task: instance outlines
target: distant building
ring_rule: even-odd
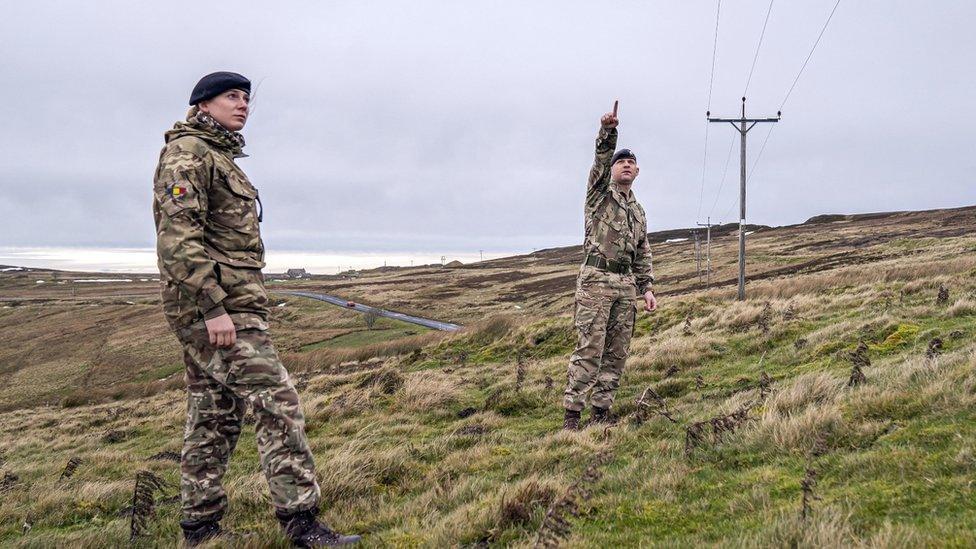
[[[292,269],[288,269],[285,274],[286,277],[292,279],[305,279],[310,278],[310,274],[303,268],[294,268]]]

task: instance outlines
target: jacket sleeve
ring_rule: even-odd
[[[206,161],[193,153],[185,151],[175,151],[162,154],[154,185],[154,198],[157,211],[157,251],[159,267],[176,284],[183,295],[194,296],[197,305],[207,320],[225,314],[222,302],[227,295],[219,283],[215,263],[204,250],[204,229],[208,208],[208,193],[211,170]]]
[[[635,276],[638,294],[642,295],[651,289],[654,279],[652,261],[652,255],[649,242],[645,233],[638,244],[635,255],[633,269]]]
[[[609,188],[610,176],[610,161],[616,148],[617,134],[617,128],[603,128],[602,125],[596,140],[594,163],[590,171],[588,182],[588,193],[597,192],[604,192]]]

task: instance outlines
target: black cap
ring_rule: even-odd
[[[615,164],[618,160],[626,158],[633,159],[636,163],[637,159],[633,152],[629,149],[620,149],[612,156],[611,161],[611,165]]]
[[[250,94],[251,82],[245,77],[237,73],[221,71],[209,74],[200,79],[192,91],[190,98],[189,105],[193,106],[219,95],[230,89],[240,89]]]

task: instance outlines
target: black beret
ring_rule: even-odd
[[[228,90],[235,89],[240,89],[250,94],[251,82],[245,77],[237,73],[221,71],[209,74],[200,79],[192,91],[190,98],[189,105],[196,105],[203,101],[213,98]]]
[[[611,165],[615,164],[618,160],[626,158],[633,159],[636,163],[637,159],[633,152],[629,149],[620,149],[612,156],[611,161]]]

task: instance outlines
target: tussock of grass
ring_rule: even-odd
[[[767,511],[764,515],[771,516],[762,534],[749,536],[732,544],[737,547],[809,547],[838,548],[855,546],[871,548],[917,547],[923,543],[910,529],[884,524],[875,534],[865,537],[859,534],[849,511],[844,511],[837,507],[829,507],[820,510],[805,520],[795,513],[785,512],[774,513]]]
[[[766,406],[767,415],[786,416],[802,411],[812,404],[819,404],[833,401],[844,389],[846,380],[821,372],[799,375],[787,386],[773,393]]]
[[[366,389],[387,395],[391,395],[398,391],[404,384],[404,380],[403,376],[398,370],[391,368],[384,368],[379,370],[368,372],[360,377],[359,382],[355,385],[360,389]]]
[[[411,412],[425,413],[442,410],[459,401],[462,395],[462,391],[455,380],[443,377],[432,378],[428,376],[418,375],[409,376],[404,385],[402,393],[399,399],[404,409]]]
[[[843,436],[846,428],[840,407],[835,405],[810,406],[798,412],[781,415],[773,413],[764,414],[756,427],[747,435],[747,439],[755,443],[757,448],[767,447],[768,451],[793,453],[802,456],[810,452],[819,437],[827,441]]]
[[[967,297],[956,300],[945,313],[949,317],[963,317],[976,315],[976,300]]]
[[[333,452],[320,466],[320,483],[325,501],[341,504],[357,499],[367,499],[372,495],[398,483],[407,481],[412,473],[418,473],[411,465],[407,449],[401,448],[375,449],[357,440],[353,440]]]
[[[634,370],[642,371],[647,369],[654,370],[665,370],[671,366],[677,366],[683,368],[700,365],[703,361],[717,357],[721,354],[721,339],[709,334],[699,334],[690,336],[681,336],[663,337],[646,345],[639,346],[634,355],[628,359],[630,365]]]

